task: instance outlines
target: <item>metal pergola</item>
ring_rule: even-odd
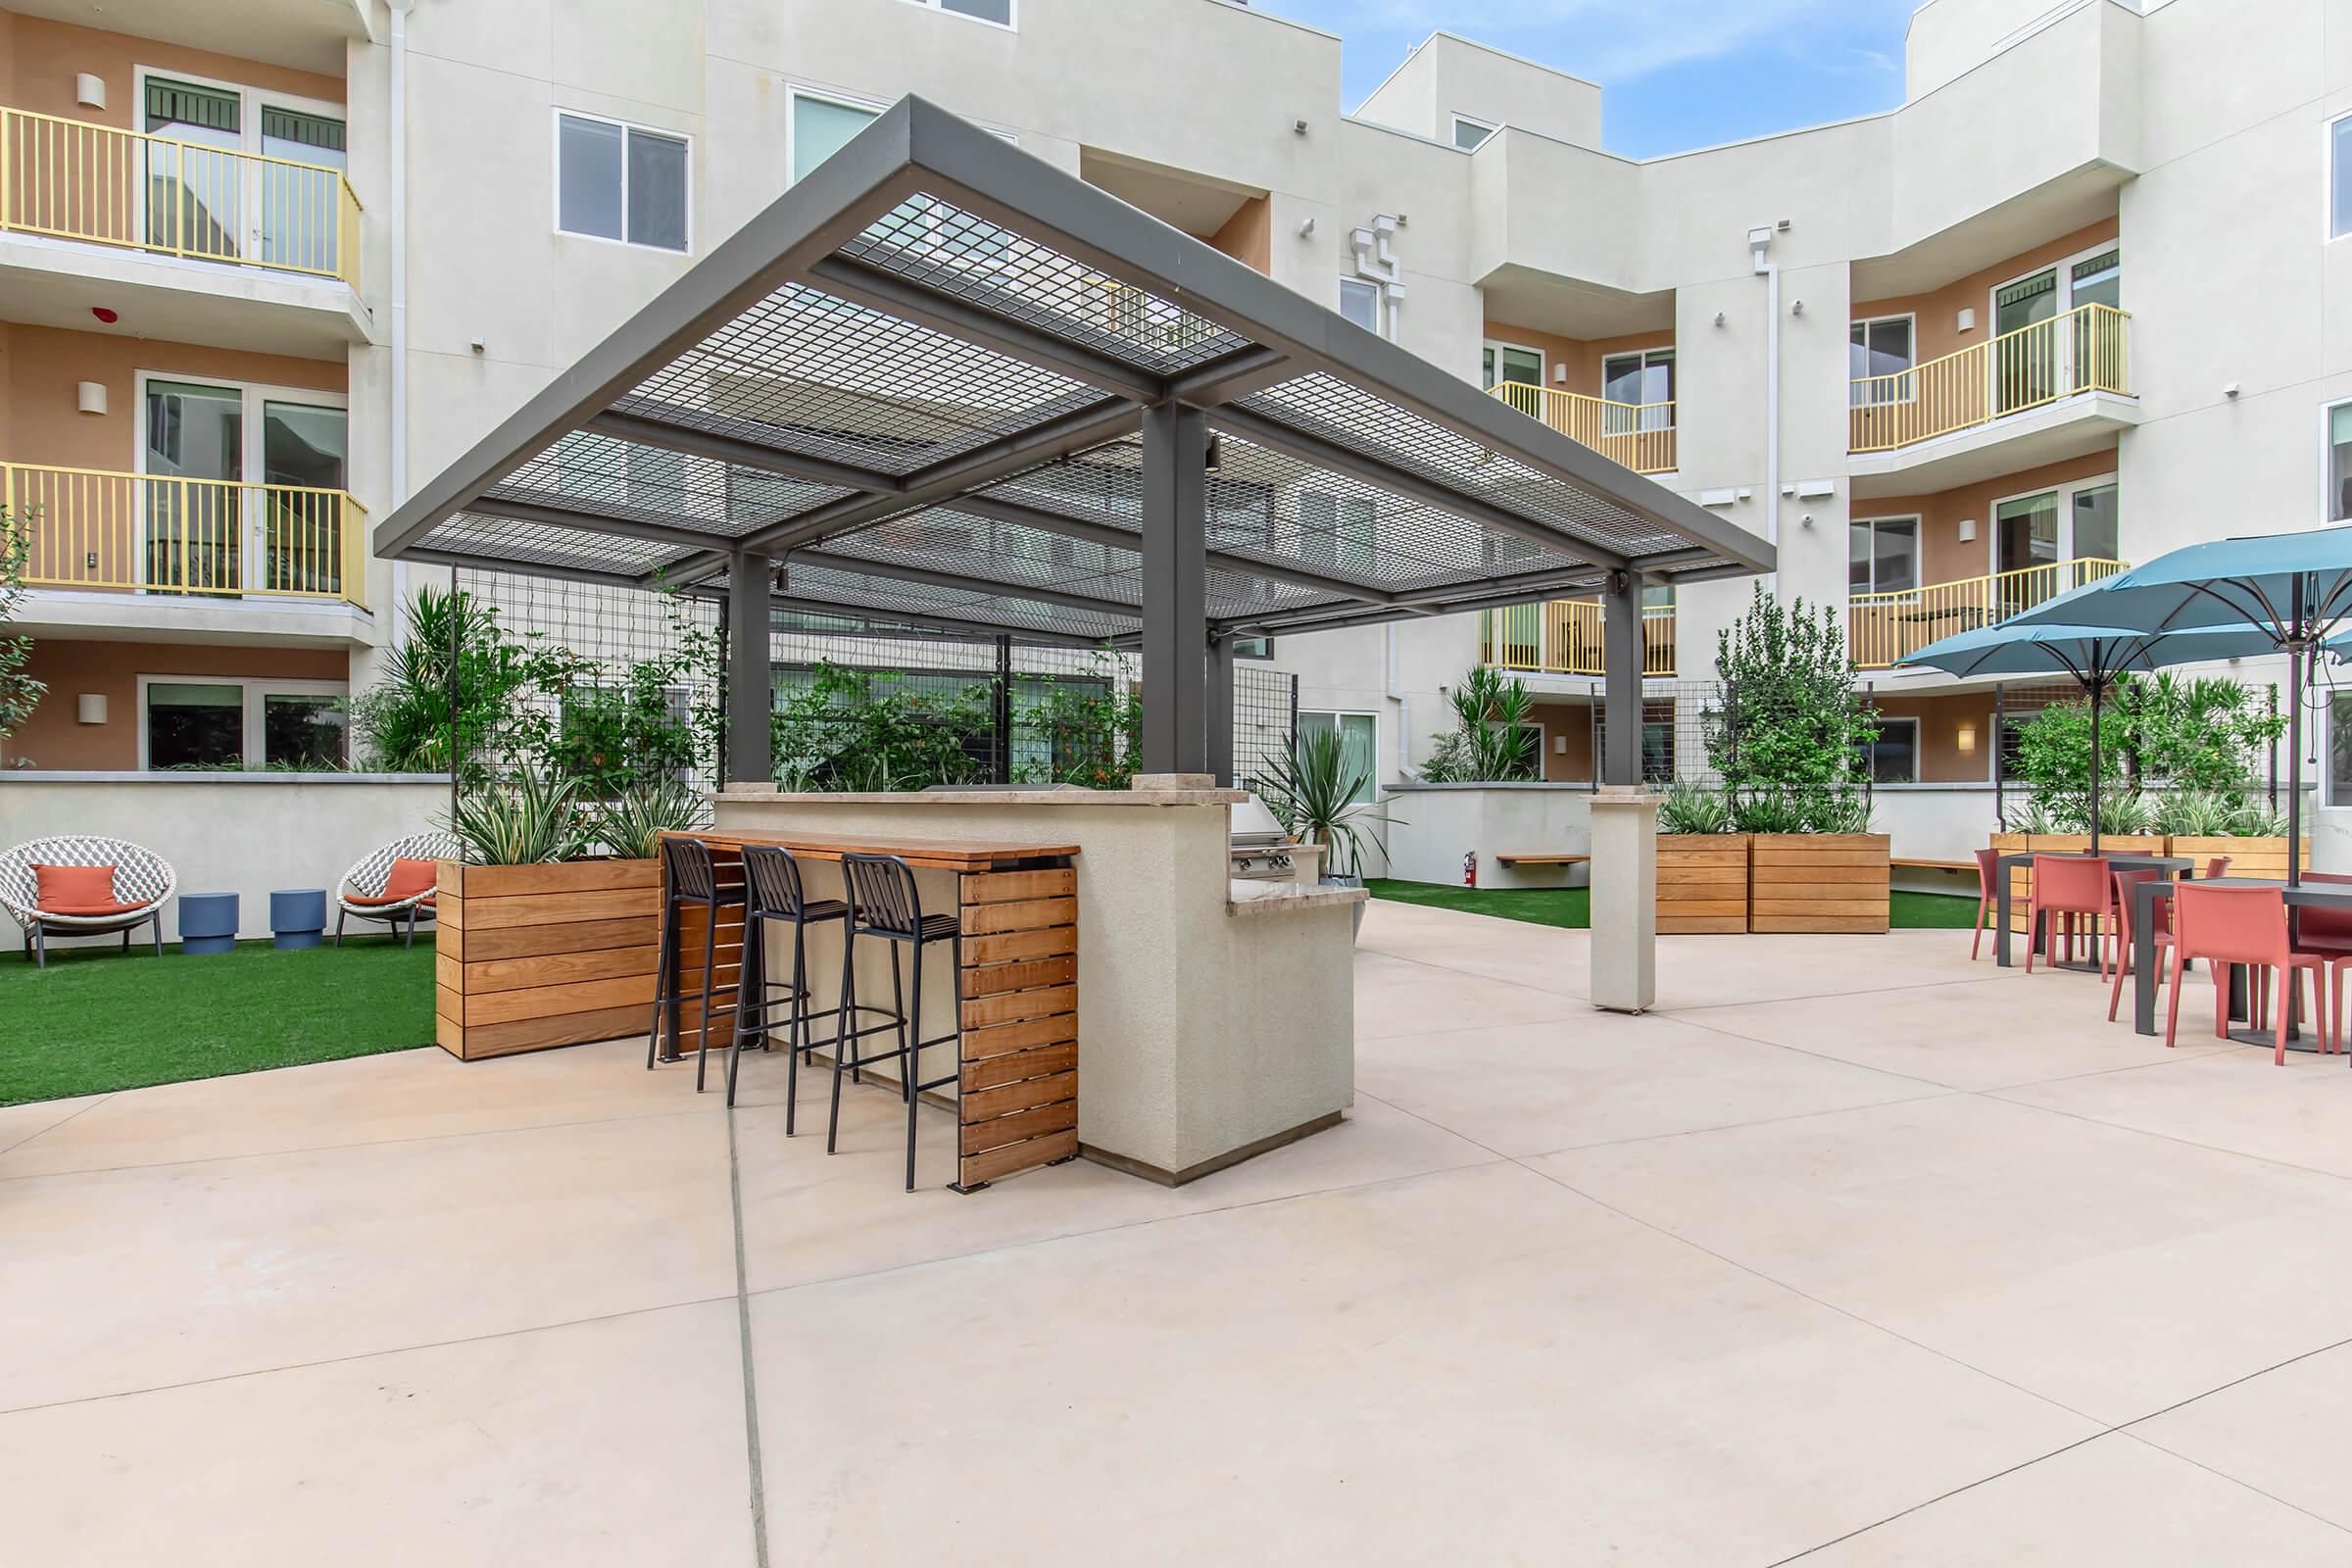
[[[1233,641],[1600,593],[1606,606],[1607,782],[1639,781],[1642,586],[1771,570],[1772,547],[1224,255],[921,99],[905,98],[415,494],[375,531],[376,552],[390,558],[725,596],[734,628],[765,627],[771,608],[1143,653],[1144,772],[1230,772]],[[769,778],[765,637],[737,633],[729,645],[728,778]]]

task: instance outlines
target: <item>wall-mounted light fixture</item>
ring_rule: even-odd
[[[1975,308],[1963,308],[1957,312],[1956,330],[1963,333],[1975,330],[1977,320]]]
[[[1555,755],[1566,756],[1568,748],[1568,737],[1563,733],[1553,737]]]
[[[1973,543],[1977,536],[1977,521],[1971,517],[1960,521],[1958,525],[1958,538],[1961,543]]]
[[[104,725],[108,718],[108,696],[102,693],[83,693],[76,697],[76,720],[81,724]]]
[[[1976,750],[1977,740],[1977,726],[1972,722],[1962,721],[1956,728],[1955,742],[1957,751],[1963,754],[1971,754]]]
[[[77,409],[81,414],[103,416],[108,412],[108,391],[104,382],[84,380],[77,383]]]
[[[104,80],[96,74],[84,73],[75,74],[75,102],[80,107],[102,110],[106,107],[106,89]]]

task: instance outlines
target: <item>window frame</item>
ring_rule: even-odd
[[[1372,333],[1384,339],[1388,338],[1389,316],[1386,289],[1378,280],[1349,273],[1342,273],[1339,278],[1337,308],[1341,317],[1355,324],[1348,315],[1346,302],[1348,289],[1353,286],[1370,290],[1374,304]]]
[[[785,124],[784,165],[788,177],[796,163],[798,149],[797,103],[803,99],[808,99],[837,108],[860,111],[878,118],[889,106],[856,94],[788,82]],[[904,3],[920,5],[923,0],[904,0]],[[797,184],[799,179],[791,179],[790,184]]]
[[[2111,486],[2117,487],[2117,549],[2121,557],[2125,519],[2120,484],[2120,469],[2034,487],[2023,491],[1989,497],[1985,509],[1987,576],[2021,568],[2002,565],[2000,562],[2000,509],[2007,504],[2047,495],[2054,496],[2059,521],[2059,554],[2056,559],[2059,564],[2081,559],[2074,535],[2074,497],[2078,492]]]
[[[2323,136],[2322,165],[2325,176],[2322,183],[2322,235],[2324,244],[2352,236],[2352,221],[2340,230],[2336,226],[2335,197],[2337,127],[2352,119],[2352,109],[2328,118],[2321,127]]]
[[[1369,759],[1368,804],[1377,804],[1382,787],[1381,766],[1383,728],[1381,713],[1377,710],[1308,708],[1299,706],[1293,713],[1294,739],[1298,735],[1300,722],[1310,717],[1331,717],[1336,731],[1342,728],[1336,721],[1349,716],[1370,720],[1372,736]]]
[[[304,677],[240,676],[198,673],[142,673],[135,676],[137,772],[151,773],[149,743],[149,691],[155,684],[237,686],[240,690],[242,772],[250,773],[270,771],[262,754],[266,744],[264,702],[269,696],[330,696],[350,700],[349,682]],[[348,770],[350,759],[348,727],[344,761]]]
[[[1895,373],[1909,384],[1907,395],[1852,404],[1855,408],[1883,408],[1914,403],[1918,400],[1918,373],[1920,363],[1917,312],[1911,311],[1849,319],[1849,372],[1853,330],[1858,327],[1864,329],[1867,356],[1867,334],[1870,327],[1899,320],[1908,323],[1910,338],[1910,362],[1905,370]],[[1849,376],[1849,385],[1856,379]],[[1888,379],[1883,376],[1868,379]]]
[[[567,239],[613,245],[663,255],[693,257],[695,245],[695,139],[692,133],[627,121],[586,110],[555,105],[551,117],[551,220],[554,233]],[[619,210],[622,233],[618,238],[569,229],[563,222],[563,122],[567,119],[618,127],[622,131],[620,168]],[[686,155],[682,177],[684,203],[682,247],[676,249],[628,238],[629,136],[640,133],[677,143]]]
[[[2326,525],[2352,520],[2352,508],[2348,508],[2346,517],[2334,516],[2334,502],[2338,484],[2333,468],[2332,423],[2335,412],[2340,409],[2352,409],[2352,398],[2345,398],[2323,404],[2320,409],[2320,448],[2319,461],[2320,523]],[[2352,470],[2348,470],[2344,479],[2352,481]]]
[[[128,437],[131,449],[127,472],[143,478],[149,476],[146,407],[150,382],[157,380],[236,390],[240,396],[240,442],[243,472],[234,483],[262,485],[266,480],[248,475],[267,472],[265,458],[267,409],[271,402],[341,411],[345,417],[345,494],[351,494],[351,429],[349,393],[281,385],[211,374],[143,368],[134,369],[133,416]],[[146,587],[145,486],[139,486],[143,496],[133,514],[140,587]],[[252,552],[252,517],[240,508],[238,551],[241,573]],[[301,600],[277,599],[271,606],[278,611],[307,609]],[[238,596],[222,596],[226,603],[242,603],[246,585],[240,580]],[[144,757],[144,724],[142,696],[141,752]]]
[[[1008,19],[1001,23],[988,18],[951,9],[937,0],[903,0],[903,2],[924,10],[992,27],[1002,31],[1018,33],[1020,0],[1006,0]]]
[[[1872,594],[1916,593],[1925,588],[1924,556],[1924,516],[1918,513],[1850,517],[1848,522],[1849,544],[1849,574],[1847,588],[1849,599],[1856,592]],[[1882,587],[1877,580],[1876,530],[1883,524],[1907,523],[1912,525],[1913,583],[1905,587]],[[1852,586],[1850,574],[1850,544],[1852,531],[1863,528],[1873,530],[1872,582],[1869,588],[1857,590]]]
[[[1482,338],[1482,391],[1492,391],[1493,387],[1502,384],[1502,378],[1485,382],[1486,356],[1494,354],[1499,366],[1501,356],[1505,351],[1533,355],[1537,362],[1537,379],[1532,384],[1542,388],[1546,385],[1546,377],[1550,374],[1551,365],[1544,351],[1531,345],[1491,338]]]
[[[1454,149],[1465,154],[1475,153],[1502,128],[1498,123],[1487,122],[1477,117],[1449,111],[1449,139]],[[1460,128],[1466,124],[1480,128],[1484,132],[1475,143],[1465,146],[1459,140]]]
[[[1915,714],[1895,715],[1873,713],[1870,720],[1876,732],[1872,740],[1861,744],[1864,767],[1873,784],[1920,783],[1922,769],[1921,737],[1922,729],[1920,716]],[[1899,726],[1909,728],[1912,776],[1905,779],[1879,778],[1877,770],[1877,747],[1886,731]]]
[[[1679,422],[1679,345],[1669,343],[1602,355],[1599,363],[1596,395],[1608,407],[1603,410],[1602,435],[1627,435],[1674,430]],[[1669,366],[1670,396],[1663,400],[1634,404],[1618,403],[1608,398],[1609,365],[1629,359],[1638,360],[1644,375],[1657,356],[1664,356]],[[1615,410],[1634,410],[1629,423]],[[1646,417],[1661,421],[1647,424],[1641,422]]]

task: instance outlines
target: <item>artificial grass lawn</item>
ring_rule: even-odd
[[[1587,889],[1492,889],[1371,878],[1366,884],[1376,898],[1483,914],[1571,929],[1590,928],[1590,897]],[[1896,891],[1890,894],[1890,924],[1897,929],[1968,928],[1977,906],[1974,897]]]
[[[137,942],[127,958],[116,941],[52,951],[45,971],[19,955],[0,956],[0,1106],[402,1050],[434,1044],[434,949],[428,936],[407,951],[379,936],[305,951],[275,952],[268,941],[240,944],[230,955],[187,956],[169,944],[162,958]]]

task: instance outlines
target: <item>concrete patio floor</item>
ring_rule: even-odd
[[[964,1198],[946,1192],[946,1116],[926,1120],[925,1191],[899,1192],[896,1102],[852,1091],[842,1155],[782,1134],[782,1060],[751,1059],[735,1118],[627,1042],[466,1066],[433,1050],[0,1110],[0,1446],[10,1560],[51,1564],[1305,1562],[1664,1564],[2346,1564],[2352,1544],[2352,1070],[2213,1041],[2207,985],[2193,982],[2178,1052],[2106,1022],[2103,984],[1969,962],[1963,932],[1662,942],[1659,1014],[1631,1020],[1584,1003],[1586,934],[1375,903],[1358,954],[1359,1101],[1338,1129],[1174,1192],[1077,1162]]]

